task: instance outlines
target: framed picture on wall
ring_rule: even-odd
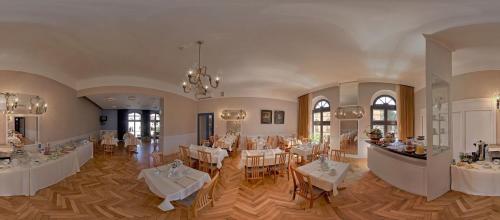
[[[284,124],[284,122],[285,112],[283,111],[274,111],[274,124]]]
[[[272,124],[272,114],[273,114],[272,110],[261,110],[261,124]]]

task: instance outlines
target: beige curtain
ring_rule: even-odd
[[[399,135],[399,139],[404,140],[408,137],[413,137],[414,135],[415,112],[414,101],[414,88],[409,86],[399,85],[399,92],[398,97],[399,97],[397,109],[398,113],[398,121]]]
[[[306,95],[300,96],[298,99],[298,124],[297,129],[298,127],[297,137],[301,137],[308,138],[309,136],[309,120],[310,116],[309,105],[309,96],[307,93]]]

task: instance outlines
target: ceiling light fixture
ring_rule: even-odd
[[[16,109],[18,106],[19,99],[16,94],[12,93],[4,92],[6,93],[0,93],[1,94],[5,97],[6,105],[6,111],[3,113],[8,114],[13,114]]]
[[[198,64],[194,71],[193,69],[188,70],[187,75],[188,80],[183,82],[182,86],[185,93],[190,93],[194,88],[195,92],[195,97],[199,99],[207,96],[209,87],[216,88],[218,87],[221,80],[220,76],[216,76],[213,80],[211,75],[207,74],[207,67],[201,65],[201,47],[204,41],[197,41],[198,47]],[[204,82],[208,81],[209,86]]]
[[[28,108],[31,114],[42,114],[46,112],[47,112],[48,105],[45,101],[45,100],[38,96],[36,96],[30,98],[30,104]]]

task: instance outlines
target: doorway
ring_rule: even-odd
[[[198,132],[197,143],[201,145],[201,141],[206,140],[208,140],[210,136],[213,136],[214,132],[214,113],[198,113],[198,117],[197,121],[198,127]]]

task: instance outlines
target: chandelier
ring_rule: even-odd
[[[218,87],[221,79],[218,75],[213,80],[211,75],[207,74],[207,67],[201,65],[201,47],[204,41],[197,41],[198,47],[198,63],[197,67],[193,70],[193,69],[188,70],[187,76],[188,80],[183,82],[182,86],[185,93],[189,93],[193,90],[195,90],[195,97],[199,99],[203,97],[207,96],[209,87],[216,88]]]
[[[30,102],[27,104],[29,104],[28,109],[31,114],[42,114],[46,112],[47,110],[48,105],[42,98],[38,96],[35,96],[30,98]]]
[[[18,106],[19,99],[16,94],[5,92],[7,93],[2,93],[0,94],[4,95],[6,102],[6,111],[3,113],[8,114],[13,114],[15,110],[16,110]]]
[[[247,114],[244,110],[240,109],[241,110],[223,110],[220,116],[223,120],[230,121],[236,121],[243,120],[246,118],[246,114]]]

